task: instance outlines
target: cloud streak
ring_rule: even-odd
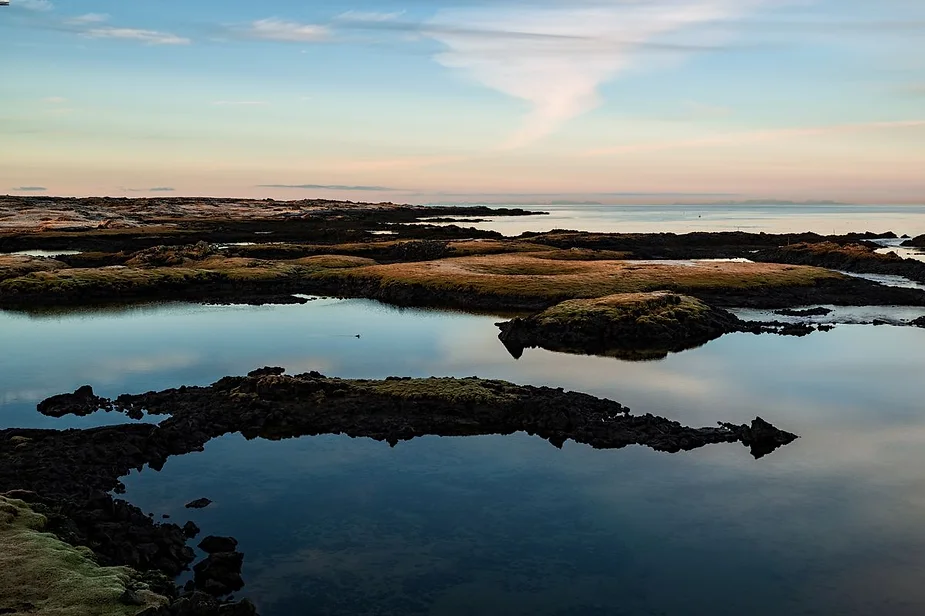
[[[599,87],[635,64],[639,52],[652,47],[680,53],[719,48],[710,36],[689,36],[696,27],[733,20],[762,5],[767,0],[654,0],[645,3],[612,1],[608,3],[582,4],[553,3],[542,7],[512,5],[443,10],[434,18],[427,33],[447,48],[435,58],[443,65],[463,72],[482,85],[527,102],[531,108],[520,130],[507,141],[504,148],[515,148],[527,145],[550,134],[564,123],[597,107],[601,102]],[[666,42],[663,37],[680,33],[689,34],[682,42]]]
[[[150,45],[187,45],[191,43],[190,39],[173,34],[150,30],[130,28],[107,27],[90,28],[83,32],[83,36],[96,39],[117,39],[138,41]]]
[[[49,190],[45,187],[37,186],[23,186],[19,187],[10,189],[17,192],[43,192]]]
[[[267,18],[253,22],[246,30],[238,32],[247,38],[283,42],[316,42],[326,40],[330,35],[329,29],[325,26],[314,24],[305,24],[273,18]]]

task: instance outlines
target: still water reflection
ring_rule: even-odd
[[[170,305],[36,317],[0,312],[0,424],[7,426],[63,426],[125,421],[117,415],[65,421],[42,418],[33,411],[37,400],[90,382],[104,396],[206,382],[268,364],[347,377],[474,375],[569,388],[616,399],[637,411],[663,414],[697,426],[721,420],[743,422],[760,415],[804,438],[756,463],[739,445],[716,446],[672,456],[640,448],[600,452],[568,442],[562,451],[531,437],[425,438],[391,448],[382,443],[332,436],[269,442],[230,436],[211,442],[203,453],[169,460],[161,474],[147,470],[127,478],[128,498],[151,512],[195,521],[208,533],[235,535],[246,554],[247,595],[259,600],[263,616],[287,616],[313,611],[330,614],[921,614],[925,609],[925,536],[920,523],[925,516],[924,330],[848,325],[800,339],[736,334],[656,363],[633,363],[528,350],[518,362],[506,354],[490,317],[391,308],[363,300],[319,300],[303,306],[229,307]],[[190,513],[182,504],[203,495],[216,501],[209,509]]]

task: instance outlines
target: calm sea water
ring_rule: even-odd
[[[607,452],[569,443],[561,450],[528,435],[419,439],[393,447],[369,440],[330,436],[272,442],[229,436],[208,443],[204,452],[171,459],[160,473],[148,469],[125,478],[129,500],[157,515],[170,514],[173,521],[195,520],[206,534],[234,535],[246,554],[244,593],[257,601],[264,616],[392,614],[637,615],[664,614],[925,614],[925,434],[925,330],[851,325],[800,339],[736,334],[658,362],[639,363],[530,350],[515,361],[497,339],[496,318],[435,311],[402,310],[363,300],[318,300],[302,306],[203,306],[176,304],[29,315],[0,311],[0,426],[63,427],[125,422],[120,414],[56,420],[37,415],[34,404],[46,396],[91,383],[102,396],[205,383],[265,365],[351,377],[472,375],[578,390],[618,400],[639,413],[653,412],[693,425],[747,421],[759,415],[803,438],[756,462],[741,445],[721,445],[672,456],[637,447]],[[206,510],[188,511],[182,505],[204,495],[216,502]],[[876,309],[906,319],[925,311]]]
[[[548,216],[501,218],[465,226],[496,230],[507,235],[517,235],[526,231],[542,232],[558,228],[602,232],[649,232],[736,231],[779,233],[811,231],[822,234],[835,234],[870,231],[879,233],[893,231],[898,235],[907,234],[914,236],[925,233],[925,205],[830,205],[808,206],[786,205],[663,205],[516,205],[526,209],[549,212]]]

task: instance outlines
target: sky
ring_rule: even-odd
[[[328,198],[370,201],[527,203],[560,200],[647,203],[764,199],[833,200],[861,203],[925,203],[925,2],[918,0],[288,0],[238,1],[13,0],[0,8],[0,194],[151,196],[210,195],[285,199]]]

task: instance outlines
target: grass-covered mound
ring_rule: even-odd
[[[669,353],[694,347],[725,334],[739,329],[739,320],[729,312],[711,307],[696,298],[668,292],[652,292],[609,295],[601,298],[572,300],[558,304],[536,315],[499,324],[501,331],[500,338],[516,357],[527,347],[541,347],[557,351],[614,355],[626,358],[650,359],[663,357]]]
[[[734,262],[644,262],[620,260],[577,260],[552,258],[553,252],[462,257],[411,263],[401,263],[355,268],[320,274],[323,278],[340,283],[346,291],[361,289],[365,295],[399,303],[423,305],[430,304],[458,305],[485,308],[544,308],[565,300],[601,297],[621,293],[632,293],[667,290],[689,294],[735,292],[801,287],[811,288],[823,281],[840,281],[844,276],[820,268],[764,263]]]
[[[47,305],[105,301],[125,301],[149,299],[209,299],[227,297],[247,299],[249,295],[293,293],[303,291],[311,277],[323,271],[374,265],[374,260],[344,255],[320,255],[288,261],[275,261],[237,257],[227,257],[206,247],[150,248],[136,255],[124,265],[101,267],[85,267],[71,268],[50,259],[46,270],[36,269],[0,281],[0,305]]]
[[[89,549],[70,546],[50,534],[42,532],[46,522],[44,516],[36,513],[24,502],[0,496],[0,614],[40,614],[44,616],[133,616],[149,607],[166,603],[166,599],[148,591],[135,589],[129,590],[138,575],[130,569],[121,567],[100,567],[93,559]]]

